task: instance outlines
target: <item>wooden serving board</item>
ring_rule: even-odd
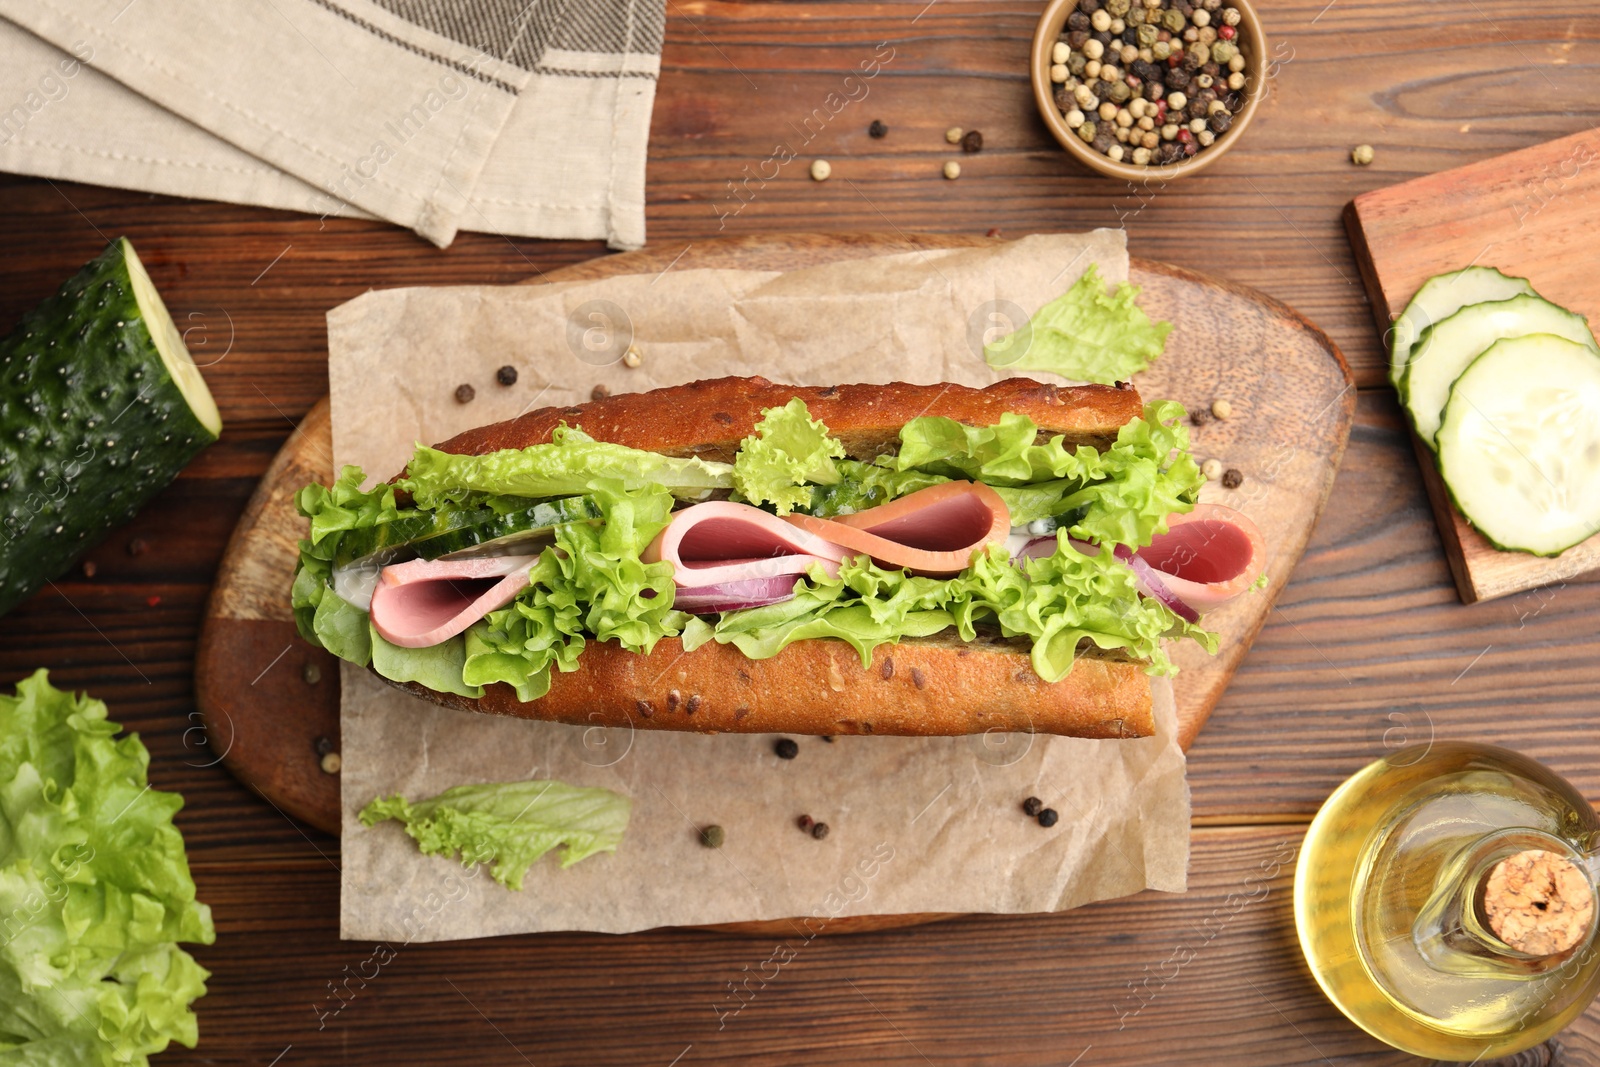
[[[1269,591],[1235,601],[1206,620],[1221,633],[1222,651],[1212,658],[1191,643],[1174,651],[1181,670],[1175,682],[1182,745],[1187,748],[1206,720],[1300,557],[1331,486],[1348,437],[1357,394],[1343,357],[1325,335],[1291,309],[1255,291],[1157,263],[1134,260],[1131,279],[1145,290],[1140,302],[1153,317],[1175,323],[1165,354],[1137,383],[1146,399],[1171,397],[1195,411],[1227,398],[1234,416],[1193,429],[1196,458],[1216,456],[1245,476],[1236,490],[1208,484],[1202,498],[1244,509],[1261,527],[1270,548]],[[318,744],[338,750],[338,666],[333,657],[296,637],[287,595],[305,525],[294,509],[293,495],[303,484],[332,479],[331,427],[325,399],[308,413],[268,469],[229,543],[208,605],[196,661],[196,700],[231,772],[281,810],[335,835],[341,822],[337,777],[319,769]],[[986,237],[796,235],[714,240],[611,256],[548,274],[540,281],[572,281],[665,270],[669,265],[773,270],[904,251],[981,245]],[[904,917],[865,917],[852,930],[904,924]]]
[[[1427,278],[1471,265],[1493,266],[1510,275],[1527,277],[1542,296],[1600,324],[1600,274],[1593,251],[1593,224],[1600,211],[1600,128],[1362,195],[1346,206],[1345,221],[1387,351],[1387,330]],[[1470,525],[1450,501],[1430,448],[1414,437],[1415,448],[1460,598],[1469,604],[1565,580],[1600,567],[1600,534],[1551,559],[1497,550]]]

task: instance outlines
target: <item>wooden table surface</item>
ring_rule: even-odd
[[[983,0],[833,3],[672,1],[651,141],[647,219],[652,243],[683,246],[718,234],[808,230],[1030,233],[1125,225],[1131,251],[1252,285],[1299,308],[1339,342],[1363,385],[1348,455],[1307,555],[1191,756],[1195,825],[1191,889],[1038,917],[972,917],[905,931],[814,939],[719,1027],[736,985],[773,954],[770,941],[678,929],[624,937],[557,935],[404,947],[371,979],[373,946],[337,940],[338,841],[292,822],[230,779],[192,720],[192,655],[209,580],[252,487],[290,428],[326,390],[324,311],[372,286],[510,282],[605,252],[599,245],[464,234],[445,252],[390,227],[0,176],[0,318],[10,323],[119,233],[132,237],[203,364],[228,432],[132,524],[95,551],[96,579],[74,574],[0,621],[0,684],[46,665],[59,685],[90,689],[151,747],[153,782],[188,798],[180,817],[201,895],[214,908],[219,942],[195,954],[215,974],[200,1008],[201,1047],[162,1058],[168,1064],[923,1064],[1399,1064],[1417,1062],[1364,1036],[1328,1006],[1299,961],[1291,920],[1292,859],[1316,806],[1346,774],[1400,744],[1447,738],[1507,743],[1539,758],[1600,800],[1600,738],[1592,727],[1600,665],[1600,584],[1586,580],[1467,608],[1457,601],[1393,396],[1381,386],[1381,351],[1338,212],[1358,192],[1600,125],[1600,32],[1592,0],[1259,0],[1276,58],[1270,96],[1241,146],[1209,172],[1167,189],[1134,190],[1075,168],[1052,143],[1033,110],[1024,64],[1038,4]],[[883,41],[894,51],[882,74],[812,142],[833,164],[833,181],[815,184],[798,160],[739,207],[729,188]],[[1600,1008],[1522,1063],[1600,1064]],[[939,177],[948,126],[981,129],[986,145],[953,183]],[[1372,167],[1352,167],[1348,149],[1365,141],[1377,149]],[[866,136],[874,117],[891,127],[883,141]]]

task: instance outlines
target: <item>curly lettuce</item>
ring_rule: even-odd
[[[614,640],[630,651],[648,653],[662,637],[678,635],[685,615],[671,609],[675,589],[670,562],[643,563],[639,556],[666,524],[674,502],[669,490],[661,486],[629,491],[619,479],[595,479],[586,487],[601,508],[604,520],[599,526],[581,522],[556,528],[556,546],[545,549],[530,575],[529,587],[505,608],[490,613],[466,632],[463,682],[477,687],[503,681],[515,687],[521,700],[534,700],[548,692],[551,667],[573,672],[587,640]]]
[[[682,497],[699,499],[714,490],[733,488],[733,466],[696,457],[675,458],[594,439],[577,428],[560,425],[553,431],[551,443],[478,455],[457,455],[420,445],[396,487],[410,493],[419,508],[431,509],[448,502],[458,504],[477,492],[535,499],[583,494],[596,477],[620,481],[626,490],[644,490],[661,485]]]
[[[398,795],[373,799],[358,815],[367,828],[389,819],[400,822],[425,855],[458,856],[464,866],[490,865],[492,878],[510,890],[520,890],[528,868],[553,848],[562,847],[561,865],[564,869],[599,852],[617,850],[632,812],[629,798],[601,788],[577,787],[556,781],[528,781],[459,786],[413,804]]]
[[[1142,289],[1124,281],[1109,295],[1096,265],[1091,265],[1065,293],[1041,307],[1023,327],[984,346],[988,365],[1011,370],[1044,370],[1073,380],[1109,384],[1129,380],[1160,356],[1173,325],[1167,322],[1153,322],[1135,302]]]
[[[811,420],[806,403],[796,396],[784,406],[765,409],[754,433],[743,440],[733,466],[733,482],[741,497],[752,504],[771,504],[780,517],[812,502],[812,486],[836,485],[842,480],[836,461],[845,457],[845,449],[820,420]]]
[[[193,1049],[199,1029],[191,1004],[205,993],[208,974],[176,942],[214,943],[211,911],[197,900],[181,834],[172,821],[183,798],[149,787],[148,752],[135,734],[121,737],[103,702],[55,689],[42,669],[18,683],[15,696],[0,696],[0,850],[0,1062],[55,1067],[144,1067],[173,1041]]]
[[[1167,515],[1191,510],[1205,478],[1187,451],[1189,441],[1183,406],[1170,400],[1147,404],[1143,416],[1120,427],[1115,443],[1103,452],[1084,444],[1069,449],[1061,435],[1039,442],[1037,426],[1025,416],[1007,412],[996,426],[972,427],[947,418],[927,416],[910,421],[902,430],[899,454],[881,461],[900,471],[918,471],[983,482],[995,488],[1008,505],[1014,526],[1083,509],[1070,528],[1072,536],[1104,544],[1147,546],[1157,533],[1165,532]]]

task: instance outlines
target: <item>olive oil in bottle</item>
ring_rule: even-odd
[[[1455,1061],[1489,1060],[1536,1045],[1569,1024],[1600,990],[1600,947],[1596,943],[1596,851],[1600,846],[1600,818],[1569,784],[1530,758],[1492,746],[1438,743],[1399,750],[1350,777],[1325,803],[1308,831],[1295,876],[1295,918],[1302,950],[1315,980],[1348,1018],[1381,1041],[1418,1056]]]

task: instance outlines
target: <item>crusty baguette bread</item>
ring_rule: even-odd
[[[1046,683],[1032,670],[1026,642],[987,637],[968,643],[950,632],[877,648],[868,668],[845,642],[822,639],[797,642],[770,659],[750,660],[734,647],[712,642],[686,653],[677,639],[662,640],[648,656],[628,652],[613,643],[589,643],[575,673],[553,672],[550,691],[539,700],[523,704],[509,685],[491,685],[480,700],[439,693],[412,682],[401,687],[441,704],[494,714],[583,725],[716,732],[781,732],[814,734],[945,735],[1022,731],[1096,738],[1149,737],[1155,728],[1146,664],[1092,648],[1084,649],[1070,674],[1059,683]],[[547,442],[558,424],[577,425],[595,438],[671,455],[730,461],[764,410],[799,396],[843,443],[852,458],[871,459],[892,447],[903,424],[920,415],[939,415],[974,425],[994,425],[1006,411],[1027,415],[1047,434],[1064,434],[1070,442],[1104,445],[1143,408],[1136,390],[1098,386],[1059,387],[1024,378],[1007,379],[982,390],[956,385],[845,385],[823,388],[778,385],[761,378],[722,378],[561,408],[547,408],[461,434],[437,447],[449,453],[477,454]]]

